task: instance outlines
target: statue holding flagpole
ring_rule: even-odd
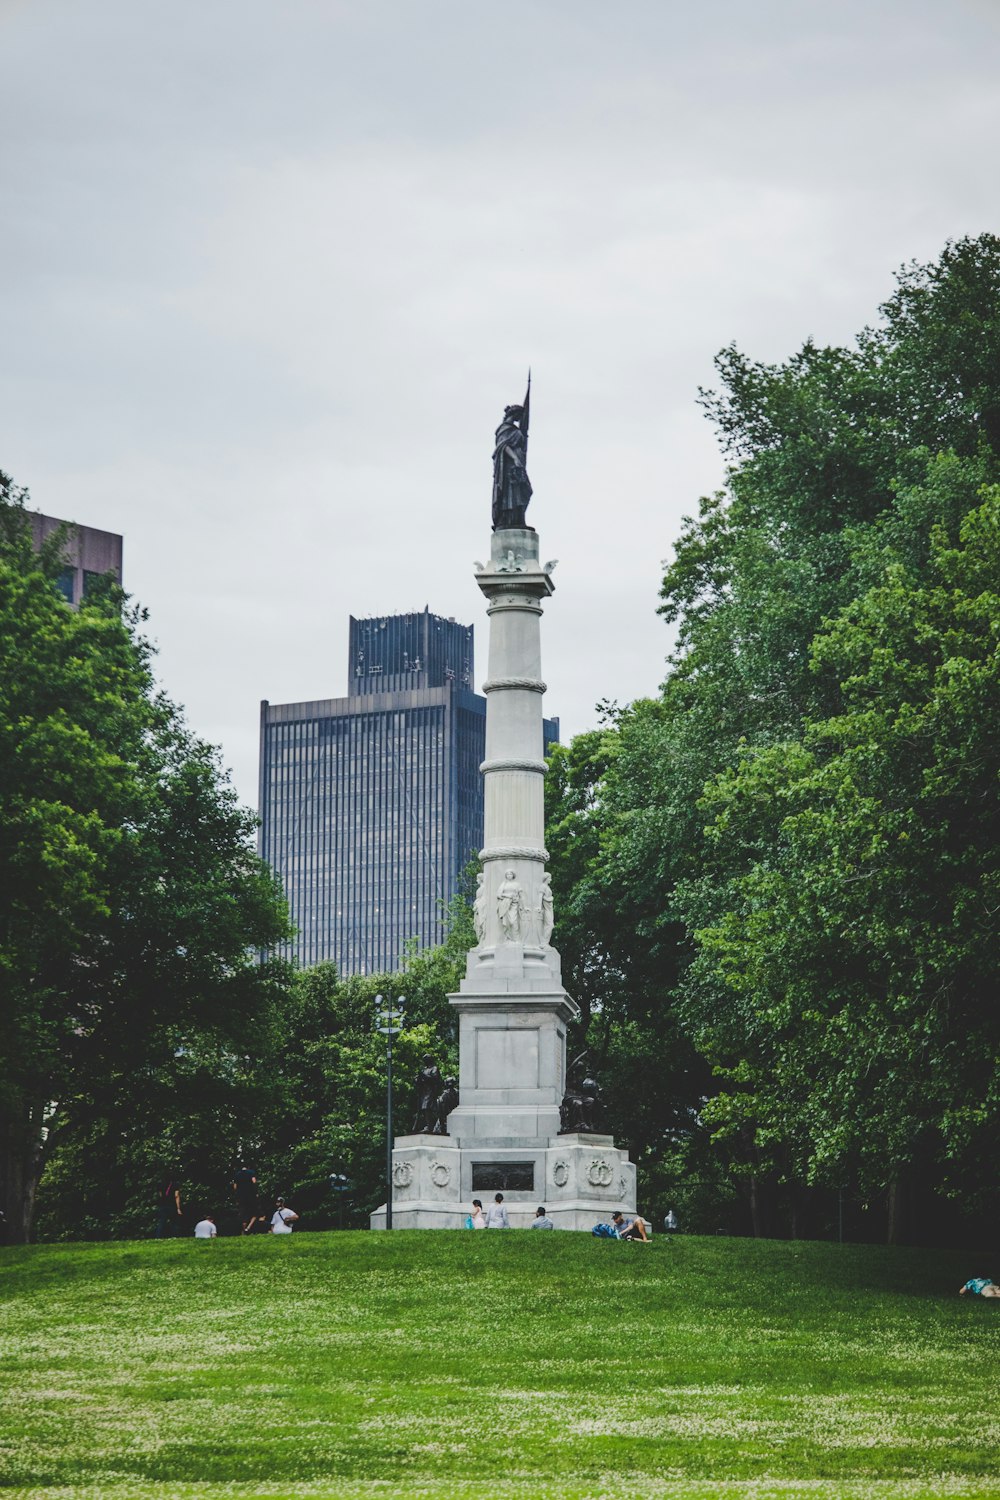
[[[532,488],[526,469],[526,462],[530,409],[530,391],[531,379],[529,370],[527,389],[523,405],[506,406],[501,424],[496,431],[493,465],[492,521],[494,530],[510,528],[526,528],[526,510],[532,494]]]

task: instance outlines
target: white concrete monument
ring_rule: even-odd
[[[448,1117],[448,1134],[396,1136],[392,1161],[393,1225],[400,1228],[461,1228],[473,1196],[488,1206],[502,1190],[512,1227],[527,1226],[543,1203],[558,1228],[589,1230],[618,1208],[635,1213],[635,1168],[609,1135],[586,1132],[559,1133],[567,1073],[567,1026],[580,1012],[562,985],[559,953],[551,945],[554,917],[544,843],[544,777],[540,627],[543,601],[553,593],[553,561],[540,565],[537,533],[523,522],[530,488],[524,466],[528,403],[507,410],[494,457],[494,529],[489,567],[477,564],[477,582],[487,600],[490,623],[485,762],[485,837],[475,909],[476,946],[468,956],[466,977],[450,1001],[459,1014],[459,1103]],[[385,1226],[385,1206],[370,1216],[373,1229]]]

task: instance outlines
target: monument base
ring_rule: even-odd
[[[501,1190],[512,1228],[529,1228],[539,1205],[544,1205],[557,1228],[589,1232],[597,1222],[608,1221],[614,1210],[636,1213],[636,1172],[626,1152],[615,1146],[611,1135],[575,1133],[550,1137],[547,1146],[535,1147],[509,1142],[491,1147],[486,1141],[472,1147],[443,1136],[410,1135],[395,1138],[393,1157],[393,1228],[464,1228],[474,1196],[487,1208]],[[386,1210],[384,1204],[369,1217],[371,1229],[385,1229]]]

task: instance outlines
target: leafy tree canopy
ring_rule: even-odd
[[[682,1084],[671,1065],[685,1044],[720,1072],[721,1086],[689,1066],[687,1105],[745,1164],[758,1191],[770,1171],[792,1183],[853,1182],[869,1191],[915,1173],[964,1191],[982,1176],[985,1146],[996,1125],[996,1045],[991,1022],[975,1025],[995,989],[996,748],[996,492],[1000,470],[1000,239],[986,235],[949,244],[935,263],[904,267],[878,321],[846,349],[807,344],[782,365],[761,364],[732,347],[718,357],[719,388],[702,398],[731,462],[726,486],[685,523],[663,581],[660,613],[677,631],[660,700],[635,705],[552,767],[553,845],[565,831],[573,847],[559,854],[565,887],[556,919],[601,978],[623,1018],[660,1042],[663,1093]],[[586,782],[586,805],[573,805],[573,771]]]
[[[25,494],[5,475],[0,480],[0,991],[0,1054],[0,1172],[11,1235],[21,1239],[30,1233],[36,1187],[46,1161],[61,1139],[86,1133],[99,1118],[108,1129],[125,1131],[141,1110],[145,1080],[169,1113],[170,1079],[189,1067],[183,1060],[202,1049],[217,1049],[239,1056],[263,1046],[284,974],[280,963],[258,963],[257,953],[288,934],[279,889],[253,852],[254,815],[240,808],[213,750],[190,734],[179,712],[153,685],[150,648],[139,633],[142,616],[109,579],[73,611],[55,586],[66,538],[56,535],[35,554],[24,509]]]

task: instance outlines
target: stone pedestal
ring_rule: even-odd
[[[545,1205],[557,1228],[590,1231],[596,1222],[609,1220],[614,1209],[635,1213],[635,1167],[607,1135],[570,1134],[552,1138],[543,1148],[533,1148],[522,1142],[502,1145],[484,1140],[478,1149],[459,1145],[449,1137],[408,1136],[395,1138],[393,1158],[393,1220],[395,1228],[463,1228],[474,1196],[488,1206],[497,1188],[476,1188],[477,1174],[485,1165],[503,1173],[503,1180],[510,1181],[518,1168],[530,1165],[534,1186],[530,1189],[502,1188],[512,1228],[529,1228],[538,1205]],[[372,1229],[385,1228],[385,1206],[370,1216]]]
[[[560,1133],[560,1104],[566,1091],[567,1026],[580,1012],[562,986],[560,958],[551,944],[553,911],[544,843],[544,773],[540,639],[541,601],[554,593],[550,565],[540,566],[537,533],[526,528],[493,533],[490,565],[476,576],[487,601],[490,629],[485,762],[485,836],[475,913],[477,938],[459,992],[449,997],[459,1016],[460,1102],[448,1118],[449,1136],[397,1136],[393,1153],[393,1224],[400,1228],[462,1228],[473,1196],[488,1205],[500,1189],[513,1227],[527,1227],[542,1203],[559,1228],[587,1230],[617,1209],[635,1212],[635,1168],[609,1135]],[[373,1229],[385,1226],[385,1207],[370,1217]]]

